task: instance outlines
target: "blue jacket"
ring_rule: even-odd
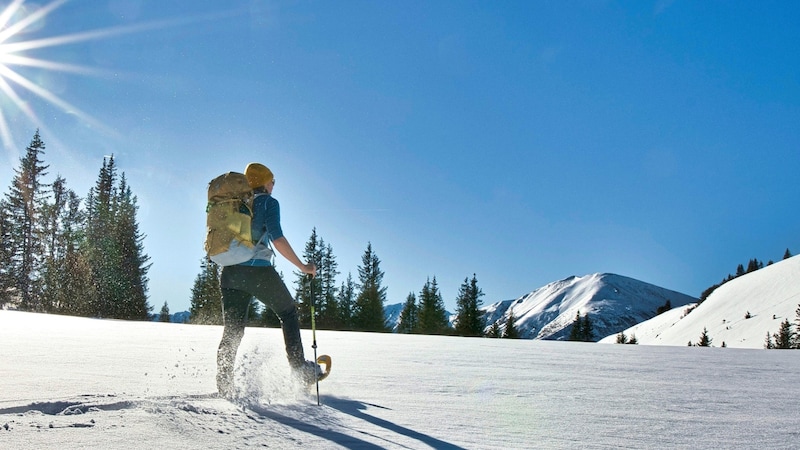
[[[250,266],[268,266],[272,265],[272,259],[274,254],[268,243],[284,236],[280,224],[280,210],[279,203],[276,199],[266,192],[257,190],[255,198],[253,202],[253,217],[251,223],[251,235],[254,243],[257,243],[256,248],[256,256],[252,259],[240,264]]]

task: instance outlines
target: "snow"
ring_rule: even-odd
[[[333,374],[320,384],[322,405],[317,407],[315,395],[285,380],[288,370],[279,329],[248,328],[238,361],[237,380],[240,391],[235,403],[214,397],[215,355],[221,327],[103,320],[0,311],[0,447],[19,449],[60,448],[122,448],[221,449],[258,447],[281,448],[435,448],[439,449],[550,448],[784,448],[797,446],[796,407],[800,361],[795,352],[718,348],[612,345],[534,340],[514,340],[318,331],[319,352],[333,355]],[[304,330],[304,341],[310,353],[311,333]]]
[[[696,298],[624,276],[604,273],[596,273],[580,277],[574,276],[548,284],[515,300],[494,303],[484,309],[488,327],[497,321],[503,330],[510,309],[514,316],[516,328],[520,331],[520,336],[524,338],[565,340],[578,313],[591,316],[595,336],[600,337],[621,331],[656,315],[656,310],[668,301],[674,306],[689,304],[697,301]]]
[[[795,256],[739,277],[720,286],[706,300],[687,315],[687,306],[678,308],[624,330],[625,336],[635,335],[640,345],[687,345],[689,341],[696,343],[706,328],[714,346],[721,346],[724,341],[726,347],[763,349],[767,333],[776,333],[783,321],[787,319],[795,325],[796,311],[800,302],[800,257]],[[617,336],[611,335],[599,341],[603,343],[614,343]]]

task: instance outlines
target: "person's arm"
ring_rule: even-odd
[[[285,237],[282,236],[272,241],[273,246],[280,254],[304,273],[309,274],[315,277],[317,268],[313,263],[304,264],[297,255]]]

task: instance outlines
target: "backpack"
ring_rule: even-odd
[[[212,261],[221,266],[235,265],[252,259],[255,253],[255,247],[251,235],[251,225],[254,194],[243,173],[228,172],[213,179],[208,186],[207,223],[207,231],[205,243],[205,250],[208,256]]]

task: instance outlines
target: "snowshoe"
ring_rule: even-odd
[[[319,381],[323,380],[328,377],[331,371],[332,363],[331,357],[328,355],[322,355],[317,358],[317,366],[318,370],[317,375],[317,380]],[[320,365],[324,365],[324,369],[323,371]]]
[[[300,367],[295,369],[295,374],[301,381],[307,385],[312,385],[321,380],[325,379],[330,374],[331,358],[327,355],[323,355],[317,358],[317,362],[307,361]],[[325,365],[325,370],[319,365],[321,364]]]

